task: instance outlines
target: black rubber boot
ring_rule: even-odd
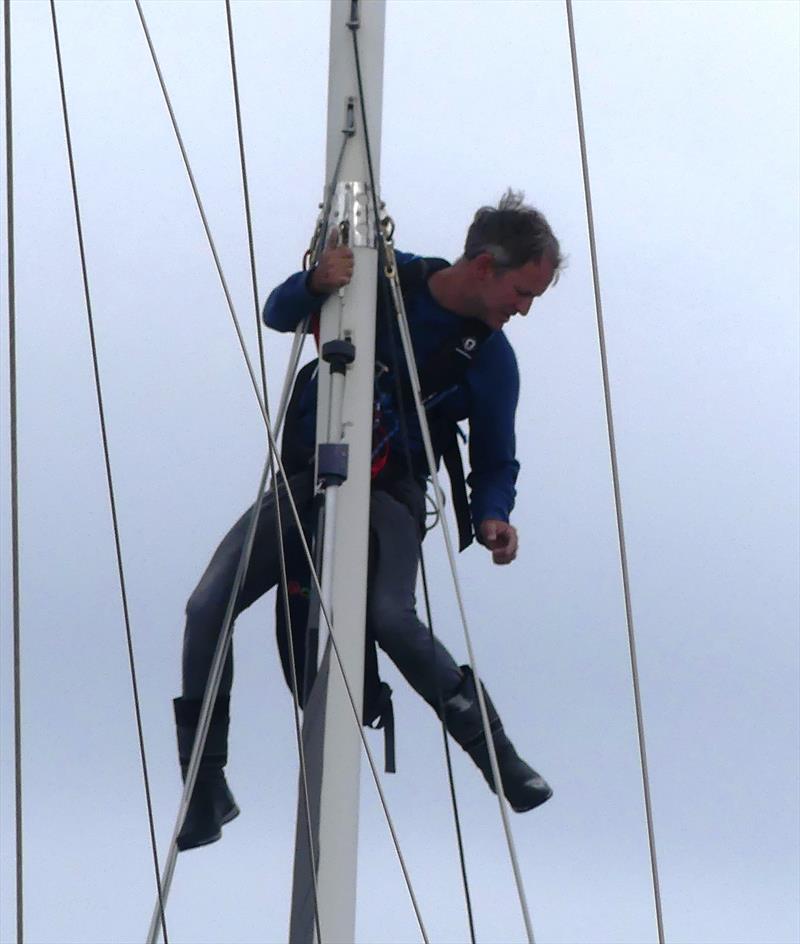
[[[524,812],[539,806],[552,796],[552,790],[543,778],[518,756],[513,745],[504,732],[503,727],[492,702],[484,686],[483,691],[504,792],[512,808],[517,812]],[[469,666],[462,666],[463,679],[458,689],[444,704],[445,722],[449,733],[470,756],[482,773],[490,788],[495,792],[489,752],[483,728],[474,677]]]
[[[215,704],[195,786],[184,823],[177,839],[178,849],[182,851],[217,841],[221,838],[221,827],[239,815],[239,809],[227,785],[223,771],[227,758],[227,743],[229,719],[229,697],[220,697]],[[176,698],[174,703],[179,757],[182,777],[185,779],[197,728],[201,704],[200,700]]]

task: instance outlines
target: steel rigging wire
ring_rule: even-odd
[[[636,648],[633,613],[624,526],[619,469],[614,429],[610,382],[599,275],[599,270],[585,133],[572,5],[572,0],[565,0],[579,140],[596,315],[613,486],[620,558],[625,604],[626,622],[641,768],[654,900],[659,943],[664,944],[663,916],[657,862],[643,715]]]
[[[53,32],[69,169],[79,249],[84,296],[90,341],[98,413],[113,530],[119,585],[124,618],[127,649],[139,750],[145,794],[151,847],[157,891],[159,916],[166,944],[167,936],[151,794],[146,756],[131,625],[123,562],[121,539],[113,481],[106,421],[86,257],[70,128],[64,76],[55,5],[54,0],[50,0]]]
[[[266,415],[270,416],[264,349],[262,321],[260,315],[259,297],[246,159],[236,63],[233,25],[230,0],[225,0],[227,32],[229,43],[232,85],[234,98],[249,256],[263,395]],[[290,638],[288,643],[293,709],[293,718],[300,770],[302,799],[305,807],[306,834],[312,870],[312,891],[314,922],[318,941],[322,942],[316,874],[316,857],[312,833],[307,770],[300,717],[297,672],[293,644]],[[275,527],[279,551],[280,579],[279,591],[283,598],[285,612],[289,612],[288,582],[283,537],[283,527],[280,500],[275,501],[276,516]],[[269,467],[271,487],[274,495],[278,496],[276,473],[273,455],[269,450]],[[255,505],[254,516],[256,518],[261,505]],[[342,152],[347,141],[345,136]]]
[[[23,944],[24,932],[22,766],[21,693],[21,652],[18,470],[16,324],[15,261],[14,193],[12,112],[11,23],[10,0],[4,0],[4,73],[6,140],[7,250],[9,340],[9,412],[11,515],[12,570],[14,760],[15,848],[16,855],[15,882],[16,930],[17,944]]]

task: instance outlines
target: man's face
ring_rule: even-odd
[[[538,262],[529,262],[515,269],[496,269],[492,258],[488,256],[486,266],[480,281],[481,288],[480,297],[482,312],[477,317],[494,330],[499,330],[516,314],[526,315],[536,299],[546,291],[553,279],[554,267],[550,261],[544,258]]]

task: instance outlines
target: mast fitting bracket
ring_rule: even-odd
[[[330,364],[330,372],[344,374],[348,365],[352,363],[355,359],[356,350],[351,341],[344,339],[334,339],[323,344],[322,349],[322,357],[326,362]]]
[[[331,225],[339,225],[346,223],[349,236],[349,247],[354,248],[376,248],[378,232],[371,193],[371,187],[364,181],[339,181],[336,185],[331,203],[329,220]]]
[[[317,453],[318,480],[322,488],[341,485],[348,478],[348,468],[349,448],[347,443],[319,443]]]

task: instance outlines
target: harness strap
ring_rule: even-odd
[[[463,464],[456,430],[454,426],[448,433],[449,441],[444,443],[441,455],[451,484],[451,493],[458,530],[459,540],[459,551],[465,550],[471,543],[473,539],[473,530],[465,482]]]
[[[371,718],[364,718],[364,724],[374,730],[384,730],[385,773],[396,773],[395,726],[392,698],[392,690],[387,683],[381,681],[378,693],[371,707]]]

